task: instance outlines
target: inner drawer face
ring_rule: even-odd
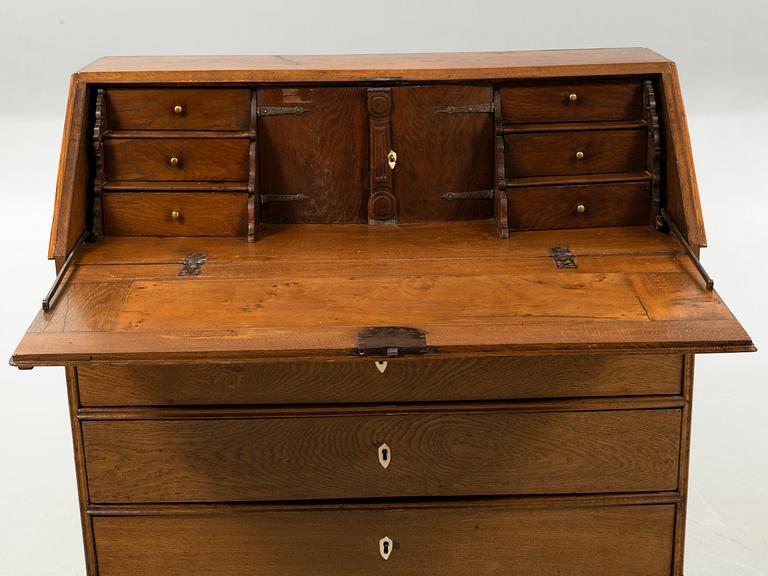
[[[204,138],[198,139],[184,138],[157,139],[153,138],[108,138],[105,142],[105,164],[107,181],[249,181],[249,140],[240,138]]]
[[[646,131],[638,129],[626,130],[598,130],[555,132],[520,133],[505,135],[505,157],[506,173],[509,178],[522,177],[569,175],[604,173],[630,173],[643,172],[646,168]]]
[[[500,91],[503,123],[611,121],[622,121],[639,120],[642,116],[642,83],[637,80],[620,81],[596,81],[582,82],[576,81],[502,87]]]
[[[343,510],[292,510],[174,516],[94,517],[93,524],[100,576],[241,576],[248,573],[266,576],[314,576],[338,574],[382,576],[428,574],[495,576],[514,573],[529,576],[578,575],[601,576],[669,576],[672,563],[674,505],[657,505],[592,508],[515,509],[509,506],[360,508],[347,507]],[[381,540],[388,536],[393,547],[386,562],[380,554]]]
[[[241,236],[247,235],[247,193],[199,192],[182,193],[160,192],[127,192],[123,193],[110,192],[103,195],[104,231],[106,235],[125,236]]]
[[[507,190],[508,219],[510,228],[521,230],[539,229],[578,228],[608,226],[631,226],[648,224],[650,216],[651,194],[649,182],[620,183],[560,186],[514,187]]]
[[[90,498],[96,503],[206,502],[482,495],[591,493],[675,490],[677,483],[681,412],[677,409],[562,412],[489,411],[307,415],[229,419],[102,421],[87,421],[82,424]]]
[[[451,359],[447,360],[401,359],[378,362],[373,360],[267,364],[167,366],[98,366],[78,368],[79,397],[83,406],[129,406],[227,404],[268,404],[460,401],[535,398],[681,394],[683,357],[679,355],[630,355],[626,356],[553,356]]]
[[[148,89],[114,88],[106,91],[108,118],[108,129],[113,130],[248,130],[250,125],[250,89],[190,88]]]

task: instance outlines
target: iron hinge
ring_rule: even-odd
[[[450,192],[442,195],[441,198],[448,200],[482,199],[493,199],[495,194],[494,190],[490,189],[488,190],[481,190],[465,192]]]
[[[202,268],[208,256],[208,254],[204,252],[198,252],[194,253],[190,253],[182,262],[182,267],[177,276],[198,276],[202,273]]]
[[[491,113],[495,111],[495,104],[492,102],[478,104],[461,106],[449,106],[438,111],[438,113],[452,114],[461,113]]]
[[[574,255],[573,254],[568,246],[554,246],[549,249],[549,255],[554,261],[556,269],[575,269],[578,267],[574,259]]]

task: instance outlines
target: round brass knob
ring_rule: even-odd
[[[171,218],[175,220],[176,220],[180,219],[181,215],[181,213],[177,210],[175,210],[171,212]]]
[[[169,162],[171,166],[177,166],[179,163],[179,158],[177,157],[172,157]]]
[[[577,101],[578,97],[579,96],[575,93],[570,93],[568,99],[569,97],[569,101],[573,102]]]
[[[584,154],[583,151],[577,151],[575,155],[576,159],[580,160],[584,158]]]
[[[579,203],[576,207],[576,211],[579,213],[584,213],[586,210],[586,208],[584,204]]]
[[[183,112],[183,108],[181,105],[178,105],[174,106],[173,110],[175,114],[180,114]]]

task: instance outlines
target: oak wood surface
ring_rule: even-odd
[[[507,572],[510,567],[529,576],[568,574],[655,576],[670,574],[674,509],[673,505],[653,505],[535,510],[498,507],[436,508],[347,509],[332,511],[275,511],[207,516],[153,517],[94,517],[100,576],[187,576],[191,565],[200,576],[235,576],[259,567],[260,574],[294,576],[325,574],[401,574],[426,573],[494,575]],[[396,544],[387,562],[379,555],[379,540],[387,535]]]
[[[247,194],[222,192],[202,193],[160,192],[154,193],[122,192],[107,192],[103,196],[104,229],[106,234],[117,236],[244,236],[247,231]],[[172,216],[173,212],[179,213],[177,219]]]
[[[341,357],[353,354],[358,328],[379,325],[415,326],[427,330],[427,342],[438,354],[493,354],[623,350],[648,352],[751,350],[752,342],[716,293],[705,291],[702,280],[673,237],[641,227],[518,233],[507,242],[498,242],[492,221],[377,227],[362,225],[294,225],[272,228],[254,245],[241,240],[177,238],[165,242],[116,238],[91,246],[71,271],[53,311],[39,314],[14,356],[16,364],[110,361],[118,358],[172,363],[192,358],[196,360],[323,356]],[[118,263],[178,263],[192,251],[209,254],[201,277],[179,278],[177,267],[158,268],[156,279],[113,278]],[[548,250],[555,245],[569,245],[577,262],[588,263],[592,253],[601,259],[596,271],[555,269]],[[503,268],[494,260],[515,254],[522,266]],[[626,266],[637,257],[644,259],[640,270],[628,274]],[[267,273],[273,261],[283,268],[278,276]],[[76,274],[87,269],[90,279],[79,283]],[[471,301],[465,296],[468,281],[473,288]],[[435,261],[439,271],[426,273]],[[105,257],[110,265],[97,266]]]
[[[247,139],[189,139],[185,138],[167,139],[133,139],[107,138],[105,142],[105,163],[107,180],[126,181],[197,181],[201,180],[218,181],[248,181],[248,169],[249,163]],[[171,158],[176,158],[179,163],[174,166],[171,162]]]
[[[186,366],[84,366],[77,369],[81,403],[86,406],[206,405],[211,404],[303,404],[371,402],[466,401],[524,398],[622,396],[627,395],[680,394],[683,357],[674,355],[643,355],[639,356],[467,358],[462,360],[388,359],[384,365],[381,361],[353,362]]]
[[[506,173],[509,178],[522,177],[587,174],[598,173],[636,173],[646,169],[646,131],[638,129],[630,130],[525,133],[505,135],[505,156]],[[577,156],[578,151],[585,155],[580,160]]]
[[[491,103],[493,99],[492,86],[457,86],[413,86],[393,88],[392,133],[392,145],[398,156],[398,163],[393,171],[394,194],[397,198],[398,222],[461,220],[489,218],[493,215],[492,199],[448,201],[441,197],[447,193],[460,193],[493,189],[493,117],[491,113],[444,112],[447,108]]]
[[[171,90],[164,88],[114,88],[106,91],[110,130],[247,130],[249,126],[250,94],[249,89],[213,89],[183,88]],[[176,106],[182,107],[180,112],[175,111]]]
[[[517,187],[508,191],[508,217],[510,229],[522,230],[531,229],[572,228],[583,228],[605,226],[624,226],[641,225],[649,220],[650,187],[648,182],[631,182],[627,183],[593,184],[560,186]],[[583,212],[578,211],[579,206],[584,208]]]
[[[642,117],[642,100],[641,83],[636,80],[591,80],[587,81],[573,80],[568,82],[556,81],[527,85],[501,87],[502,115],[504,122],[512,123],[531,122],[578,122],[636,120]],[[572,93],[577,97],[574,101],[570,99]]]
[[[368,175],[368,122],[366,110],[366,89],[357,87],[332,87],[308,88],[263,88],[257,90],[258,106],[305,106],[308,111],[298,115],[285,115],[265,116],[260,119],[258,139],[260,194],[303,194],[308,198],[295,202],[274,202],[262,206],[262,221],[277,223],[302,223],[363,222],[367,221]]]

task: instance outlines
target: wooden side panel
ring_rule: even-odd
[[[573,412],[427,412],[411,414],[346,415],[227,419],[108,421],[82,422],[91,500],[96,503],[221,502],[529,494],[555,494],[671,491],[677,487],[680,421],[680,409]],[[379,449],[386,444],[387,469],[380,464]]]
[[[494,189],[493,168],[494,134],[493,114],[489,112],[448,112],[448,110],[477,105],[488,105],[493,102],[493,88],[489,86],[444,85],[440,86],[414,86],[393,88],[392,133],[392,145],[398,156],[398,163],[393,172],[395,194],[397,198],[398,223],[430,221],[484,219],[493,217],[493,199],[445,199],[442,195]]]
[[[257,571],[261,576],[312,576],[336,574],[366,574],[372,576],[411,576],[415,574],[467,574],[493,576],[511,572],[532,576],[587,574],[591,576],[666,576],[670,573],[674,508],[671,504],[583,509],[575,508],[531,510],[504,507],[359,509],[300,511],[285,510],[238,514],[172,517],[98,517],[94,519],[100,576],[189,576],[191,566],[196,576],[239,576]],[[387,535],[394,543],[388,561],[381,558],[378,542]]]
[[[272,202],[262,205],[261,222],[283,223],[367,222],[368,178],[368,118],[366,110],[366,89],[362,87],[302,87],[298,88],[259,88],[257,97],[259,106],[304,106],[310,110],[299,115],[288,114],[261,117],[259,121],[258,146],[260,182],[260,195],[281,194],[291,195],[302,194],[309,197],[301,201],[285,202]]]
[[[53,220],[50,239],[48,257],[57,261],[57,268],[61,266],[66,256],[86,229],[86,212],[89,182],[89,170],[87,149],[88,135],[88,118],[89,106],[87,85],[83,82],[78,81],[77,75],[72,75],[63,132],[61,153],[57,181]]]
[[[682,355],[584,356],[561,356],[450,359],[437,361],[422,359],[390,360],[383,364],[373,361],[181,366],[84,366],[79,369],[80,397],[84,406],[124,406],[234,404],[270,404],[465,401],[534,398],[615,396],[681,394]]]
[[[661,75],[661,84],[662,88],[656,96],[660,103],[659,109],[665,145],[665,190],[666,208],[691,245],[696,246],[706,246],[706,238],[686,117],[679,85],[677,70],[674,64],[670,64],[670,68]]]

